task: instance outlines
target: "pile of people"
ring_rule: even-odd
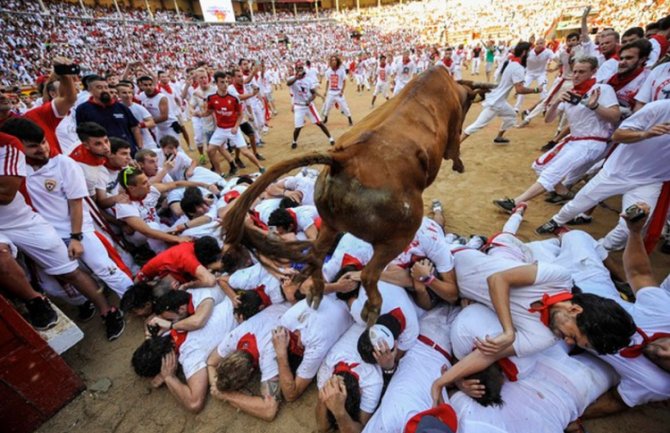
[[[648,257],[661,236],[670,205],[670,15],[642,27],[604,29],[590,38],[587,7],[581,16],[581,32],[569,34],[555,53],[543,38],[496,48],[491,40],[479,52],[499,85],[485,96],[481,115],[463,130],[462,142],[499,116],[503,122],[493,144],[508,145],[507,131],[543,115],[547,124],[559,120],[556,135],[532,165],[539,179],[516,197],[493,200],[510,218],[497,235],[495,229],[467,239],[445,231],[442,204],[436,199],[409,246],[385,268],[380,278],[381,316],[368,328],[361,317],[367,298],[360,272],[374,257],[371,244],[342,232],[323,267],[326,294],[317,310],[306,303],[312,280],[296,282],[304,265],[300,260],[274,260],[227,241],[220,225],[233,204],[264,170],[263,135],[274,114],[273,93],[285,84],[291,93],[294,124],[292,150],[308,118],[334,143],[326,122],[333,106],[355,122],[343,92],[351,79],[360,94],[374,87],[371,105],[381,93],[388,99],[429,66],[444,67],[458,79],[468,55],[464,47],[423,47],[418,36],[405,32],[364,32],[368,54],[336,23],[271,24],[250,32],[241,27],[187,33],[177,24],[137,28],[131,38],[119,24],[73,22],[65,29],[56,17],[17,15],[2,22],[9,31],[2,59],[5,77],[39,77],[40,90],[22,99],[10,92],[0,93],[0,287],[25,305],[28,320],[39,330],[52,328],[60,320],[48,297],[55,297],[77,307],[79,322],[100,315],[110,342],[124,334],[126,314],[145,317],[146,337],[130,355],[133,371],[157,388],[164,386],[187,411],[201,412],[209,395],[263,421],[274,419],[283,403],[298,400],[314,379],[320,391],[315,416],[320,432],[336,427],[344,432],[457,431],[564,431],[572,422],[670,398],[670,279],[659,285]],[[314,198],[318,172],[306,169],[271,184],[250,209],[244,224],[259,234],[284,241],[315,241],[322,226]],[[515,235],[532,200],[540,195],[563,208],[536,231],[552,238],[527,244]],[[623,195],[621,219],[602,240],[565,226],[590,224],[597,204],[614,195]],[[522,95],[541,93],[541,102],[524,110]],[[98,290],[100,284],[116,295],[119,306]],[[245,158],[257,173],[239,175]],[[609,253],[624,249],[622,269]],[[546,76],[554,67],[561,73],[550,86]],[[199,160],[187,156],[181,142],[199,153]],[[508,101],[513,89],[518,96],[516,109]],[[245,392],[258,379],[259,394]],[[183,125],[191,121],[193,137]]]

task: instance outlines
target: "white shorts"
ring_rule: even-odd
[[[38,214],[33,214],[31,219],[20,229],[4,230],[0,232],[4,239],[8,239],[13,244],[48,274],[57,276],[72,273],[78,268],[78,262],[70,260],[66,246],[53,227]]]
[[[232,147],[237,148],[243,148],[247,147],[246,142],[239,127],[234,135],[232,132],[232,128],[228,128],[226,129],[217,127],[212,136],[209,143],[210,146],[220,146],[227,143]]]
[[[206,122],[200,118],[194,117],[192,120],[192,124],[194,132],[194,138],[196,146],[202,146],[208,143],[214,133],[214,129],[208,129],[204,126],[211,122]]]
[[[313,103],[308,106],[294,104],[294,126],[299,129],[305,125],[305,117],[308,117],[312,123],[317,124],[321,123],[321,120],[315,107]]]
[[[378,96],[376,95],[382,94],[386,97],[388,97],[389,93],[389,86],[387,82],[377,82],[374,89],[373,96]]]

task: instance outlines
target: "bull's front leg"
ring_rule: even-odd
[[[337,232],[323,221],[314,245],[314,251],[312,256],[306,273],[310,275],[312,279],[312,285],[309,292],[306,296],[307,303],[314,309],[318,309],[323,296],[324,286],[324,281],[322,268],[324,259],[336,240]]]

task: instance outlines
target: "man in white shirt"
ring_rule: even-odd
[[[132,85],[124,82],[117,85],[116,87],[120,101],[129,108],[134,117],[137,119],[142,137],[144,149],[157,149],[158,147],[157,143],[150,131],[152,129],[156,126],[152,116],[146,108],[140,104],[134,102],[134,89]]]
[[[541,90],[541,98],[544,99],[547,95],[547,67],[549,63],[554,57],[554,53],[550,50],[546,48],[546,43],[544,38],[540,38],[535,42],[535,46],[529,52],[526,61],[526,68],[523,86],[528,88],[534,81]],[[524,95],[518,94],[514,109],[518,113],[524,100]]]
[[[327,123],[329,112],[334,104],[338,104],[342,113],[348,118],[350,127],[353,123],[351,116],[351,112],[344,96],[344,92],[346,85],[346,75],[341,59],[336,55],[332,55],[329,60],[330,64],[325,74],[327,89],[326,99],[322,110],[323,120],[323,124]]]
[[[217,92],[216,86],[212,82],[207,72],[203,69],[195,69],[194,76],[198,87],[193,91],[189,101],[189,106],[191,111],[194,134],[194,139],[197,149],[201,156],[200,161],[204,161],[205,148],[212,136],[216,127],[214,119],[212,115],[204,116],[200,113],[206,111],[207,102],[207,98]]]
[[[397,61],[393,68],[393,72],[395,77],[395,85],[393,93],[393,96],[397,95],[411,80],[416,72],[416,65],[410,58],[410,52],[406,50],[403,53],[402,58]]]
[[[494,204],[509,213],[520,203],[524,203],[548,191],[554,191],[562,197],[571,198],[566,179],[578,179],[598,160],[604,156],[611,135],[620,118],[620,111],[615,92],[609,85],[596,83],[594,76],[597,69],[597,60],[593,57],[580,57],[573,66],[574,85],[572,89],[564,93],[550,105],[544,120],[548,124],[557,118],[559,111],[566,114],[571,133],[557,146],[544,154],[531,165],[539,176],[536,182],[514,199],[509,198],[494,200]]]
[[[143,105],[151,115],[156,125],[153,131],[156,141],[159,142],[162,137],[166,135],[172,135],[177,136],[181,131],[181,127],[177,120],[176,113],[170,110],[169,98],[165,94],[161,93],[153,78],[149,76],[141,76],[137,82],[141,92],[138,97]]]
[[[635,97],[636,104],[635,109],[636,111],[644,105],[653,101],[664,99],[670,99],[670,61],[657,66],[652,70]]]
[[[135,371],[140,377],[152,378],[151,385],[156,388],[165,384],[170,392],[184,408],[193,413],[199,413],[204,407],[208,389],[208,356],[216,347],[220,339],[220,335],[231,331],[235,326],[232,303],[229,299],[225,299],[214,306],[204,326],[198,329],[189,330],[187,326],[182,330],[171,329],[165,336],[152,336],[141,345],[134,353],[132,359],[132,364]],[[186,380],[184,384],[176,375],[178,363],[181,366]]]
[[[661,192],[662,183],[670,180],[670,165],[667,157],[670,153],[670,142],[667,137],[670,132],[670,100],[659,100],[647,104],[622,123],[612,136],[613,140],[619,144],[607,159],[598,174],[585,185],[572,200],[567,203],[548,222],[537,228],[538,233],[543,234],[555,232],[573,218],[609,197],[619,194],[623,194],[622,208],[625,209],[640,200],[650,204],[653,210]],[[620,219],[618,225],[602,241],[603,246],[610,250],[622,249],[625,244],[627,233],[625,222]]]
[[[371,103],[371,108],[373,108],[377,95],[383,95],[388,101],[389,97],[389,85],[391,70],[392,70],[391,66],[386,63],[387,58],[384,54],[379,57],[379,63],[376,69],[376,79],[375,88],[373,93],[373,97]]]
[[[503,137],[504,133],[515,125],[516,113],[511,105],[507,101],[509,94],[513,88],[517,94],[524,94],[539,93],[541,88],[537,87],[532,89],[524,87],[525,71],[526,58],[530,49],[530,44],[526,42],[520,42],[515,47],[513,51],[513,56],[509,58],[503,66],[500,81],[498,85],[494,90],[487,94],[486,98],[482,105],[483,109],[476,121],[464,129],[461,142],[490,123],[496,117],[501,117],[503,121],[498,134],[493,143],[504,145],[509,143],[509,140]]]
[[[288,78],[287,84],[292,95],[295,127],[293,133],[293,140],[291,145],[291,149],[296,149],[299,135],[302,128],[305,124],[305,117],[309,117],[310,121],[318,126],[328,138],[330,144],[334,145],[335,141],[327,128],[323,123],[320,118],[313,102],[317,94],[318,82],[311,79],[307,76],[303,65],[300,62],[295,65],[295,75]]]

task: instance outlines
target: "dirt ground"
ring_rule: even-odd
[[[85,391],[38,430],[45,433],[68,432],[212,432],[306,433],[315,431],[314,410],[317,395],[313,384],[299,401],[283,405],[275,422],[266,423],[248,416],[219,401],[210,400],[202,413],[193,415],[180,408],[166,389],[152,390],[147,380],[138,378],[131,370],[130,357],[143,338],[142,323],[138,318],[128,318],[125,334],[115,342],[107,342],[100,321],[94,320],[81,326],[87,337],[63,357],[89,386],[104,378],[111,379],[112,385],[107,392]],[[450,162],[445,163],[436,181],[425,193],[426,213],[432,198],[439,198],[444,204],[448,230],[464,235],[477,234],[489,235],[501,229],[507,217],[492,205],[491,200],[508,195],[514,197],[536,179],[529,165],[539,154],[538,149],[552,136],[554,128],[536,119],[528,128],[509,131],[510,145],[503,147],[493,145],[492,141],[499,125],[497,121],[465,142],[462,148],[462,158],[467,169],[463,175],[452,172]],[[315,126],[307,125],[301,134],[298,150],[290,151],[291,134],[293,122],[286,88],[275,91],[279,115],[271,121],[271,130],[264,138],[267,144],[261,151],[271,163],[306,150],[328,148],[326,137]],[[584,423],[590,433],[651,433],[670,432],[670,403],[666,402],[642,407],[607,418]],[[558,208],[538,198],[531,203],[519,235],[526,240],[538,239],[533,230],[551,216]],[[348,82],[346,96],[356,122],[370,112],[371,93],[356,94],[354,85]],[[604,235],[615,223],[616,213],[603,208],[597,208],[594,223],[585,228],[596,237]],[[327,126],[336,138],[348,128],[346,119],[333,109]],[[655,252],[652,257],[659,282],[670,270],[670,256]],[[475,104],[467,116],[466,125],[472,122],[480,112],[480,104]],[[607,202],[614,207],[620,206],[616,198]],[[528,97],[525,106],[535,101],[537,97]],[[65,312],[76,313],[64,306]]]

